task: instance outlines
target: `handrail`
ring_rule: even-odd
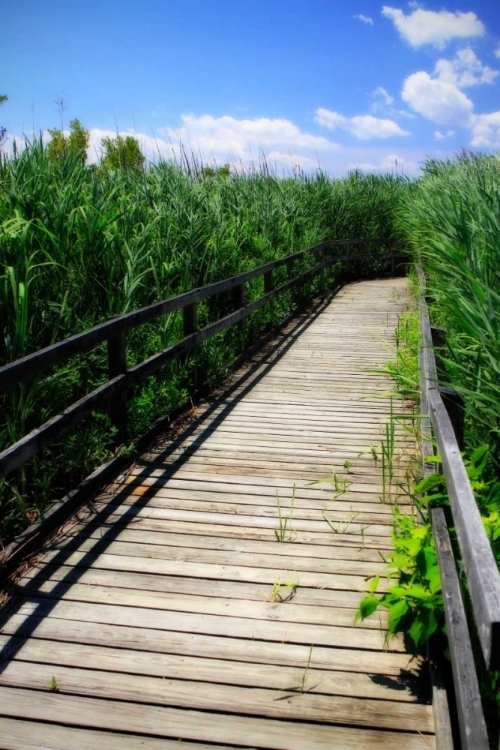
[[[56,365],[61,363],[75,355],[90,351],[109,339],[126,332],[138,326],[156,319],[223,292],[232,290],[261,275],[265,275],[280,267],[291,264],[308,253],[316,254],[323,250],[336,246],[372,244],[393,244],[396,240],[376,238],[370,239],[335,240],[324,242],[277,260],[269,262],[249,271],[241,273],[229,278],[203,286],[122,315],[113,317],[104,322],[10,363],[0,368],[0,391],[22,380],[29,379]]]
[[[89,415],[104,401],[110,401],[111,422],[117,431],[117,444],[123,443],[126,438],[126,392],[133,385],[152,374],[168,362],[187,353],[197,345],[244,319],[268,303],[272,297],[308,280],[332,264],[381,256],[345,254],[341,256],[331,255],[325,258],[325,252],[337,246],[346,247],[364,245],[389,245],[393,269],[396,240],[391,238],[359,239],[327,241],[227,279],[204,286],[108,320],[86,331],[77,334],[8,364],[0,368],[0,390],[4,390],[22,381],[35,377],[78,354],[90,351],[106,341],[108,348],[108,381],[92,391],[0,453],[0,477],[4,477],[22,465],[42,449],[67,432],[77,422]],[[131,368],[127,368],[125,334],[138,326],[179,310],[183,311],[184,338]],[[197,303],[212,296],[232,290],[234,294],[235,311],[200,330],[197,326],[196,315]],[[244,292],[245,283],[259,276],[264,276],[264,295],[245,305]],[[292,275],[294,262],[309,253],[319,261],[312,268],[297,276]],[[273,270],[287,265],[289,279],[278,287],[274,287]]]
[[[498,669],[500,662],[500,574],[487,536],[461,454],[455,430],[440,392],[437,367],[433,347],[431,326],[425,298],[425,276],[419,268],[420,290],[420,326],[422,338],[420,356],[421,411],[423,416],[423,466],[432,450],[430,442],[431,431],[436,440],[450,502],[452,518],[467,581],[481,649],[487,669]],[[439,564],[459,723],[463,749],[479,750],[489,747],[470,638],[453,549],[447,527],[445,514],[442,508],[431,508],[430,516]],[[433,470],[428,463],[426,474],[435,471],[435,464]]]
[[[439,390],[436,363],[433,349],[429,318],[426,304],[422,301],[420,318],[425,379],[424,393],[427,399],[428,411],[442,463],[459,545],[467,577],[482,650],[488,668],[498,668],[500,664],[500,575],[491,546],[486,534],[451,421]]]

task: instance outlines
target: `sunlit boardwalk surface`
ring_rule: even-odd
[[[391,641],[387,650],[377,617],[353,626],[354,615],[371,576],[385,572],[381,554],[391,549],[391,505],[381,503],[381,470],[370,449],[381,444],[383,426],[389,417],[391,381],[375,371],[391,357],[397,316],[407,304],[405,279],[360,282],[346,287],[314,317],[301,323],[219,396],[204,405],[179,436],[161,442],[52,541],[19,581],[19,589],[1,622],[0,703],[0,744],[1,748],[116,749],[278,748],[283,750],[349,748],[419,749],[436,747],[427,673],[408,657],[400,640]],[[406,448],[407,434],[398,428],[395,435],[399,448]],[[333,483],[310,483],[336,473]]]

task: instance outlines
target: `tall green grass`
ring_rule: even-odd
[[[488,441],[496,471],[500,473],[500,161],[496,157],[464,153],[453,161],[429,161],[425,168],[423,178],[408,191],[400,210],[399,227],[422,262],[428,278],[428,286],[432,301],[431,308],[434,323],[443,325],[448,330],[448,346],[446,355],[449,384],[464,394],[467,411],[467,440],[471,449]]]
[[[41,141],[36,141],[4,161],[0,174],[0,365],[9,362],[116,315],[241,272],[331,238],[394,236],[394,210],[408,186],[404,179],[354,174],[343,180],[329,179],[326,175],[277,177],[266,166],[245,175],[218,176],[196,164],[161,163],[144,170],[116,170],[86,166],[69,151],[60,162],[51,161]],[[0,537],[5,540],[25,525],[109,454],[112,441],[107,414],[101,413],[81,424],[60,444],[55,444],[0,486]],[[19,386],[10,393],[1,395],[0,447],[6,446],[106,379],[106,352],[104,346],[87,355],[79,357],[45,377]],[[258,311],[245,325],[244,334],[229,330],[201,346],[195,357],[208,382],[217,382],[240,349],[265,330],[268,325],[293,311],[302,298],[319,290],[317,280],[296,293],[285,294],[268,309]],[[130,407],[130,429],[132,436],[146,427],[155,417],[187,401],[192,384],[192,365],[173,364],[133,392]],[[127,354],[131,366],[181,337],[182,317],[173,314],[153,324],[142,326],[129,334]],[[230,310],[231,300],[222,294],[199,305],[200,325],[204,325]],[[248,301],[262,294],[262,280],[248,284]],[[367,263],[361,272],[370,273],[374,265]]]
[[[466,412],[464,459],[485,528],[497,561],[500,566],[500,160],[496,156],[462,153],[457,159],[439,162],[431,160],[426,165],[422,179],[413,185],[400,205],[398,225],[424,267],[428,280],[431,321],[447,329],[447,345],[442,357],[446,372],[447,384],[463,394]],[[498,745],[500,693],[500,673],[486,670],[478,642],[475,636],[476,663],[492,746]],[[474,620],[469,602],[470,623]]]

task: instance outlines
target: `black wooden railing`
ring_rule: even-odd
[[[389,271],[394,272],[396,260],[396,240],[375,238],[328,241],[232,277],[185,293],[117,317],[24,357],[0,368],[0,391],[37,376],[77,355],[90,351],[107,342],[109,380],[0,453],[0,477],[4,477],[21,466],[45,447],[62,436],[78,422],[88,416],[105,402],[109,403],[111,421],[116,430],[118,446],[126,440],[127,392],[132,386],[156,372],[167,363],[185,355],[196,346],[228,328],[237,324],[264,306],[276,295],[305,283],[333,264],[343,264],[380,259],[388,265]],[[126,332],[181,309],[183,314],[183,339],[130,368],[126,366]],[[234,296],[234,312],[199,330],[197,326],[197,305],[200,301],[231,290]],[[245,305],[245,284],[258,277],[264,277],[264,295]],[[349,249],[366,245],[386,246],[389,252],[382,254],[352,254]],[[277,287],[274,283],[273,272],[284,265],[288,270],[288,280]],[[313,268],[294,276],[294,262],[302,259],[313,261]],[[347,248],[342,255],[330,252],[338,247]]]
[[[486,669],[500,670],[500,574],[479,511],[461,454],[461,442],[463,427],[463,413],[456,394],[440,387],[438,380],[439,371],[434,353],[434,345],[443,343],[443,331],[431,327],[425,297],[425,277],[420,273],[421,292],[420,303],[420,320],[422,339],[420,355],[420,377],[424,467],[427,475],[436,471],[436,463],[425,462],[434,450],[430,441],[436,440],[450,502],[451,522],[455,530],[461,561],[458,569],[464,568],[477,633]],[[439,565],[450,654],[456,706],[462,750],[487,750],[489,747],[476,670],[459,575],[444,509],[438,506],[429,512]],[[450,746],[444,741],[443,746]]]

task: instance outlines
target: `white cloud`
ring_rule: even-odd
[[[494,53],[495,57],[500,58],[500,43],[494,51]]]
[[[478,148],[480,147],[493,148],[500,148],[500,111],[489,113],[490,114],[473,115],[471,119],[472,137],[471,146]]]
[[[464,125],[468,123],[473,109],[473,102],[451,82],[434,79],[425,72],[417,72],[406,79],[403,86],[402,95],[403,100],[415,111],[430,120],[441,125],[454,125],[459,124]]]
[[[409,176],[415,175],[420,171],[421,167],[419,163],[396,154],[390,154],[381,159],[379,162],[352,162],[348,165],[350,169],[358,169],[364,172],[373,173],[371,172],[398,174],[403,174]]]
[[[357,14],[353,16],[353,18],[361,21],[366,24],[373,26],[374,24],[373,20],[371,17],[360,14]]]
[[[473,12],[458,12],[454,13],[443,10],[436,12],[418,8],[406,16],[402,10],[388,6],[383,6],[382,15],[391,20],[402,37],[413,47],[419,47],[425,44],[430,44],[441,50],[453,38],[470,38],[484,35],[485,31],[484,25]]]
[[[394,101],[394,97],[389,94],[385,88],[378,86],[372,93],[370,97],[372,101],[371,107],[371,111],[375,113],[385,111],[386,108],[391,106]]]
[[[171,160],[182,162],[185,155],[205,164],[216,164],[229,163],[237,170],[258,168],[263,159],[273,168],[279,168],[289,171],[300,169],[310,172],[318,168],[318,162],[338,150],[337,144],[327,138],[303,132],[289,120],[260,118],[253,120],[224,117],[182,115],[180,128],[166,127],[159,129],[160,136],[149,135],[132,130],[120,131],[121,136],[131,135],[138,139],[141,150],[148,161]],[[90,163],[98,162],[102,154],[101,140],[106,136],[115,137],[118,132],[93,128],[90,132],[88,159]]]
[[[357,116],[350,118],[345,117],[336,112],[331,111],[324,108],[319,108],[316,111],[314,120],[319,124],[331,130],[342,130],[349,133],[362,140],[366,140],[374,138],[386,138],[394,136],[408,136],[409,132],[402,130],[398,124],[392,120],[373,117],[372,115],[367,115]]]
[[[451,137],[456,133],[452,130],[448,130],[444,133],[438,130],[436,130],[434,134],[436,139],[441,140]]]
[[[439,59],[436,64],[435,71],[435,75],[442,81],[454,84],[460,88],[463,88],[486,83],[493,83],[500,72],[482,64],[470,47],[466,47],[457,51],[455,58],[451,60],[443,59]]]
[[[303,131],[289,120],[275,118],[238,119],[230,116],[215,117],[211,115],[194,116],[190,114],[181,116],[181,126],[177,128],[165,127],[164,132],[169,142],[180,144],[189,152],[200,154],[203,160],[230,161],[241,161],[248,164],[263,154],[272,151],[286,154],[289,161],[295,154],[312,158],[317,153],[325,153],[334,151],[338,148],[337,144],[322,136],[317,136]]]

